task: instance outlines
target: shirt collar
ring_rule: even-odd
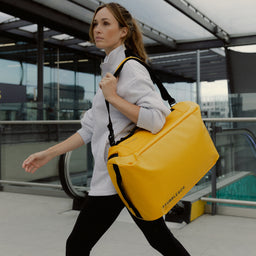
[[[101,65],[102,77],[104,77],[105,76],[107,72],[110,72],[112,74],[114,74],[115,71],[118,66],[122,61],[125,57],[125,47],[124,45],[120,45],[120,46],[111,51],[105,58],[103,63]]]

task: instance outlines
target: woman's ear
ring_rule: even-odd
[[[128,32],[128,28],[126,27],[122,27],[121,30],[121,38],[123,39],[127,36]]]

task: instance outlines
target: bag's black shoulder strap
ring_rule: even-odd
[[[168,102],[171,108],[176,102],[175,99],[171,97],[171,96],[163,85],[161,81],[160,80],[149,66],[143,61],[139,58],[135,56],[128,56],[120,63],[116,70],[114,74],[115,77],[118,77],[123,67],[126,62],[132,59],[137,61],[145,67],[148,71],[150,75],[152,80],[157,86],[160,92],[162,99],[168,101]],[[108,127],[110,133],[109,134],[109,141],[111,146],[115,145],[114,134],[112,123],[110,115],[109,103],[110,102],[106,101],[106,104],[108,112],[109,123],[107,127]]]
[[[123,67],[126,62],[132,59],[137,61],[145,67],[148,71],[150,75],[152,80],[157,86],[161,94],[162,99],[168,102],[171,108],[172,106],[172,105],[176,103],[175,99],[170,95],[164,86],[161,81],[154,72],[151,67],[139,58],[134,56],[129,56],[122,61],[117,68],[114,74],[115,77],[118,77]]]

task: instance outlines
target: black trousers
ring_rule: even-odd
[[[110,196],[88,196],[85,200],[85,204],[78,217],[73,230],[67,240],[66,247],[66,256],[89,256],[90,252],[93,247],[101,237],[108,229],[116,219],[125,206],[117,194]],[[138,219],[131,215],[135,222],[141,230],[152,247],[165,256],[189,256],[189,254],[177,239],[173,235],[167,227],[163,218],[152,221],[146,221]]]

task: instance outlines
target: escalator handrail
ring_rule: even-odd
[[[60,182],[63,188],[63,189],[68,196],[74,199],[84,198],[83,197],[87,195],[87,191],[81,191],[76,188],[77,187],[73,185],[69,174],[69,167],[71,156],[73,151],[70,151],[60,156],[59,161],[59,174]]]
[[[232,128],[228,129],[221,129],[221,130],[216,132],[217,137],[218,136],[233,135],[244,135],[248,138],[252,145],[254,150],[254,153],[256,153],[256,138],[253,132],[246,128],[235,128],[231,129]]]

